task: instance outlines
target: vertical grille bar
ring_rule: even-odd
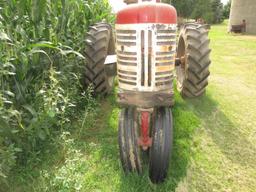
[[[145,44],[145,32],[143,29],[141,32],[141,86],[144,86],[145,82],[145,72],[144,74],[145,66],[145,54],[144,50],[145,52],[145,46],[144,48]]]
[[[144,45],[144,55],[145,59],[144,63],[145,61],[144,66],[144,72],[145,82],[144,86],[147,87],[148,85],[148,31],[147,28],[145,31],[145,35],[144,40],[145,38]]]
[[[148,86],[151,87],[152,75],[152,31],[150,31],[152,30],[148,31]]]

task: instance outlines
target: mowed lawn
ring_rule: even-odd
[[[210,34],[212,53],[211,75],[206,95],[200,98],[191,100],[183,100],[177,92],[175,96],[176,103],[173,109],[174,123],[174,145],[168,178],[165,183],[158,185],[151,184],[148,178],[148,172],[146,162],[143,176],[137,176],[136,174],[124,175],[119,160],[119,155],[117,139],[117,126],[119,109],[114,94],[100,103],[94,112],[87,112],[81,115],[81,121],[74,123],[74,130],[69,134],[63,134],[58,140],[60,144],[59,150],[48,149],[42,162],[19,169],[17,175],[11,178],[11,184],[8,191],[36,191],[40,192],[47,191],[98,191],[142,192],[151,191],[205,192],[256,192],[256,36],[236,35],[227,34],[226,24],[212,26]]]

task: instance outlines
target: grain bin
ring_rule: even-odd
[[[256,34],[256,0],[232,0],[231,10],[230,14],[229,29],[230,30],[232,25],[237,25],[242,24],[242,21],[245,20],[246,22],[246,33],[251,34]]]

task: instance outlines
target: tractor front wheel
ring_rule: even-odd
[[[161,107],[161,108],[156,109],[153,115],[153,123],[152,132],[151,136],[153,139],[152,145],[150,149],[149,166],[149,176],[153,184],[154,183],[160,183],[164,181],[167,175],[169,164],[170,156],[172,148],[173,134],[173,123],[171,109],[165,107]]]
[[[138,145],[138,130],[137,117],[135,108],[130,107],[128,108],[122,109],[119,119],[119,146],[121,162],[124,170],[126,173],[131,172],[135,172],[140,173],[142,172],[142,168],[140,156],[140,148]]]

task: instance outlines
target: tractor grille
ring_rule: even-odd
[[[117,33],[116,38],[117,45],[119,46],[119,49],[117,49],[117,62],[119,67],[118,68],[118,76],[119,84],[124,86],[126,90],[127,89],[131,88],[135,88],[137,84],[137,70],[138,62],[136,50],[136,44],[137,46],[136,39],[136,30],[117,30],[116,33]]]
[[[174,25],[141,24],[138,25],[135,24],[131,25],[116,25],[116,39],[118,75],[119,87],[125,90],[138,91],[158,91],[171,89],[173,79],[173,75],[176,44],[176,26]]]

